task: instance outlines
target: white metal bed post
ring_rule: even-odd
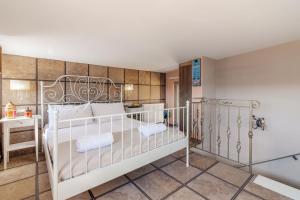
[[[58,129],[58,111],[54,111],[51,113],[51,117],[53,117],[53,153],[52,157],[53,161],[53,186],[52,190],[53,198],[54,200],[58,199],[58,143],[57,139]]]
[[[41,126],[42,134],[44,134],[44,82],[42,81],[40,82],[41,92]],[[43,145],[44,145],[42,141],[41,145],[42,143],[41,151],[43,152],[44,150]],[[43,135],[42,136],[43,138]]]
[[[186,102],[186,110],[187,108],[186,117],[187,121],[186,130],[187,143],[186,152],[186,167],[189,167],[189,105],[190,103],[188,99]]]

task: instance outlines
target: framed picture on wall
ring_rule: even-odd
[[[199,59],[195,59],[197,60],[193,60],[192,63],[192,86],[201,86],[201,60]]]

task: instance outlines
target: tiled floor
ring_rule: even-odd
[[[228,199],[247,200],[262,200],[260,199],[284,200],[289,199],[285,197],[252,183],[253,177],[246,172],[218,162],[213,159],[194,153],[190,153],[190,167],[186,168],[185,163],[185,156],[184,152],[178,152],[170,156],[164,158],[104,184],[76,196],[70,199],[124,200],[155,199],[180,200],[184,199],[193,200],[224,200]],[[41,200],[52,200],[51,193],[45,160],[41,153],[38,165],[34,162],[34,154],[10,159],[7,171],[0,168],[0,199],[12,200],[19,199],[36,199],[37,193]]]

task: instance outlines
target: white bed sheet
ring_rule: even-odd
[[[112,128],[114,137],[114,142],[112,146],[103,147],[100,150],[98,149],[91,150],[86,153],[77,153],[75,143],[76,139],[85,133],[85,126],[80,126],[72,127],[71,144],[70,141],[70,128],[63,128],[58,130],[58,158],[59,180],[62,181],[85,173],[99,167],[103,167],[122,161],[122,120],[113,120],[113,124]],[[145,137],[139,133],[138,128],[140,124],[140,121],[128,118],[124,118],[123,129],[124,133],[123,138],[123,152],[124,159],[146,152],[160,146],[168,144],[170,142],[184,138],[184,133],[180,131],[177,127],[168,127],[166,131],[149,137]],[[45,131],[47,143],[51,157],[52,155],[53,142],[52,137],[53,137],[51,129],[46,128]],[[87,124],[86,131],[87,134],[92,134],[99,133],[99,124],[95,122],[91,124]],[[101,123],[101,134],[111,130],[110,120],[105,122]],[[70,144],[71,146],[71,157],[70,155]],[[72,162],[69,161],[72,156]],[[112,154],[114,158],[110,158]],[[113,149],[111,154],[111,147]],[[131,126],[133,127],[131,132]]]

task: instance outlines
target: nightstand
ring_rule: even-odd
[[[38,161],[38,120],[42,118],[41,117],[40,115],[33,115],[32,118],[24,117],[23,116],[12,119],[2,118],[0,121],[0,123],[3,123],[3,136],[2,141],[3,155],[4,169],[8,168],[7,167],[7,162],[9,162],[9,152],[12,151],[33,147],[35,147],[36,155],[36,161]],[[35,138],[33,141],[21,142],[23,143],[10,144],[10,129],[14,128],[27,127],[29,126],[34,126]]]
[[[140,120],[141,118],[141,113],[138,113],[143,111],[142,106],[129,106],[125,107],[126,114],[127,113],[129,114],[127,115],[130,119],[132,117],[133,119]],[[129,113],[136,113],[131,115],[132,114]]]

